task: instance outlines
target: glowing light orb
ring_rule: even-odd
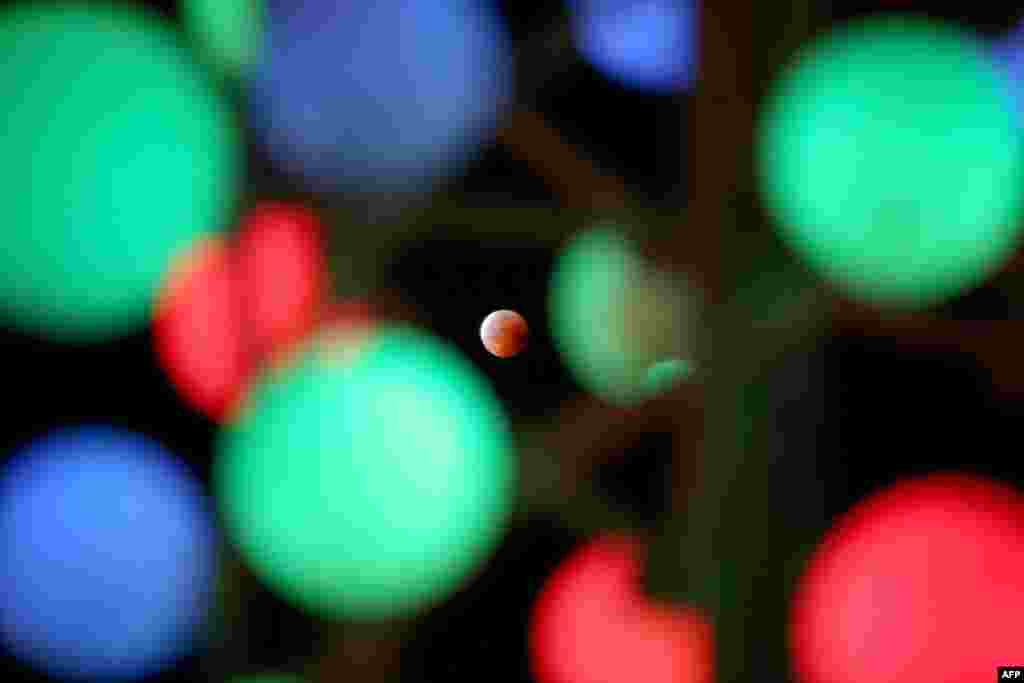
[[[573,34],[578,50],[596,68],[612,79],[628,87],[659,92],[670,92],[688,89],[696,79],[697,68],[696,5],[690,0],[570,0]]]
[[[265,357],[287,350],[304,339],[316,326],[328,296],[328,274],[320,223],[315,213],[303,207],[280,203],[265,202],[258,205],[243,216],[235,248],[247,343],[258,356]]]
[[[926,679],[954,681],[983,680],[1022,652],[1018,617],[1024,604],[1024,496],[1004,484],[963,475],[944,474],[903,481],[860,502],[837,522],[813,555],[795,593],[791,625],[791,643],[794,668],[801,683],[860,683],[867,680],[895,680],[910,670]]]
[[[494,127],[500,109],[508,97],[510,45],[494,6],[486,0],[379,0],[369,3],[343,3],[316,0],[268,8],[267,48],[253,83],[253,115],[273,158],[284,169],[305,179],[317,189],[373,193],[419,192],[430,188],[440,178],[457,171]]]
[[[153,299],[173,258],[202,236],[225,227],[235,201],[240,173],[238,134],[226,105],[178,40],[173,28],[148,14],[122,5],[56,2],[19,5],[0,12],[0,91],[17,94],[17,103],[0,111],[0,143],[5,157],[0,184],[4,188],[6,229],[0,232],[0,317],[26,331],[64,341],[96,341],[139,330],[147,323]]]
[[[710,627],[700,614],[693,609],[656,604],[642,595],[640,580],[641,546],[631,538],[608,534],[592,541],[578,550],[563,562],[547,581],[533,608],[529,640],[531,668],[538,683],[627,683],[640,680],[656,683],[712,683],[712,651]]]
[[[55,431],[15,454],[0,471],[0,640],[17,658],[56,677],[113,680],[141,678],[164,668],[191,650],[211,605],[215,572],[215,531],[199,484],[180,461],[157,443],[133,433],[99,426]]]
[[[550,325],[556,346],[567,365],[584,388],[613,403],[627,405],[643,400],[649,394],[645,386],[649,366],[666,355],[678,353],[688,356],[693,353],[698,299],[696,292],[684,282],[650,268],[622,230],[613,225],[601,224],[574,237],[564,248],[558,259],[549,287]]]
[[[211,419],[222,421],[230,419],[243,395],[245,386],[255,367],[255,357],[245,347],[242,327],[243,313],[228,242],[220,238],[201,241],[176,264],[159,298],[153,321],[154,348],[159,362],[183,398]]]
[[[653,396],[665,393],[687,379],[693,372],[692,364],[682,359],[667,359],[656,363],[648,368],[645,379],[644,388],[647,394]]]
[[[407,326],[381,327],[356,355],[341,362],[325,354],[316,341],[291,369],[263,378],[238,420],[225,433],[215,465],[215,478],[229,535],[257,573],[275,590],[297,605],[317,614],[374,620],[424,609],[456,589],[496,545],[512,500],[514,471],[507,423],[500,404],[486,380],[452,348]]]
[[[248,76],[258,60],[262,46],[265,7],[264,0],[184,0],[182,6],[184,22],[192,37],[201,49],[224,74],[236,78]]]
[[[521,352],[527,345],[529,333],[528,325],[523,317],[515,311],[507,310],[499,310],[493,312],[486,317],[481,325],[480,332],[481,339],[485,347],[493,355],[503,358],[511,357]]]
[[[307,208],[265,201],[244,214],[235,242],[218,239],[201,242],[178,261],[160,295],[154,318],[154,344],[158,359],[180,392],[189,403],[216,421],[231,420],[255,372],[263,365],[277,363],[314,330],[327,305],[327,271],[318,220]]]
[[[777,219],[783,238],[809,265],[853,297],[882,305],[919,308],[945,300],[981,283],[1000,266],[1017,245],[1022,207],[1022,132],[1013,110],[1008,81],[979,39],[955,27],[919,18],[890,16],[853,23],[813,43],[779,78],[762,113],[757,150],[760,181],[765,201]]]

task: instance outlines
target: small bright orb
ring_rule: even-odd
[[[376,0],[372,2],[338,2],[331,0],[313,0],[268,5],[266,46],[252,82],[252,120],[263,135],[269,153],[279,165],[319,190],[391,195],[414,194],[428,190],[441,179],[459,170],[497,125],[497,118],[510,93],[510,44],[497,9],[490,0]]]
[[[488,351],[497,357],[506,358],[519,354],[526,346],[529,334],[528,326],[524,318],[515,311],[507,310],[499,310],[491,313],[484,320],[480,329],[481,340]]]
[[[532,610],[529,634],[529,652],[532,672],[538,683],[707,683],[712,681],[713,656],[710,626],[695,609],[655,603],[643,595],[641,589],[641,545],[631,537],[606,535],[587,543],[567,558],[548,579]]]
[[[697,10],[693,0],[570,0],[573,36],[578,49],[593,66],[615,81],[632,88],[666,93],[688,89],[695,82],[697,70]]]
[[[5,229],[0,232],[0,317],[23,330],[62,341],[92,342],[138,331],[147,324],[153,300],[173,259],[202,236],[225,227],[235,204],[240,176],[239,136],[228,107],[180,42],[173,27],[131,5],[75,2],[19,3],[0,12],[0,91],[18,94],[0,113],[0,144],[5,158],[0,180],[4,193]]]
[[[694,348],[698,295],[686,282],[652,269],[622,230],[612,224],[600,224],[573,237],[559,256],[549,287],[550,325],[556,346],[570,370],[585,389],[612,403],[627,405],[643,400],[648,394],[645,385],[650,365],[668,354],[690,356]]]
[[[182,5],[184,22],[192,38],[200,49],[222,73],[233,78],[249,77],[261,51],[264,25],[264,0],[184,0]]]
[[[980,284],[1003,264],[1017,246],[1022,215],[1022,131],[1011,100],[1008,80],[979,38],[945,23],[896,15],[872,18],[848,25],[810,45],[774,85],[761,116],[756,152],[762,194],[787,244],[813,268],[851,296],[878,305],[916,309],[942,302]]]
[[[28,664],[55,677],[104,681],[142,678],[168,667],[195,646],[211,606],[216,569],[216,536],[201,488],[183,463],[157,443],[135,433],[97,426],[56,431],[16,453],[0,471],[0,639],[6,649]]]
[[[896,681],[912,670],[921,680],[970,681],[992,679],[996,668],[1022,656],[1020,618],[1024,602],[1024,495],[1004,484],[967,475],[941,474],[903,481],[865,499],[840,518],[815,551],[794,593],[790,632],[794,670],[800,683],[862,683],[866,681]]]
[[[663,394],[687,379],[693,372],[692,364],[682,359],[668,359],[657,362],[648,369],[646,374],[644,388],[648,395],[654,396]]]
[[[237,420],[223,435],[215,465],[215,481],[228,534],[253,569],[279,594],[310,612],[331,617],[374,620],[420,611],[455,591],[496,546],[512,502],[515,470],[506,415],[492,389],[474,367],[453,349],[425,333],[403,326],[380,327],[356,356],[340,360],[323,353],[322,344],[314,342],[289,370],[265,376]]]

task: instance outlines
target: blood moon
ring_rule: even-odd
[[[505,358],[517,355],[526,347],[529,334],[528,326],[525,319],[517,312],[503,309],[492,312],[484,320],[480,329],[481,339],[486,349],[492,354],[498,357]]]

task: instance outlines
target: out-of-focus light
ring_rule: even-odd
[[[641,590],[641,545],[630,537],[607,535],[592,541],[579,549],[561,564],[547,581],[533,608],[529,634],[529,650],[532,671],[538,683],[631,683],[635,681],[654,683],[711,683],[713,662],[710,626],[695,609],[656,604],[644,596]]]
[[[648,368],[644,384],[644,389],[647,394],[653,396],[665,393],[691,376],[693,372],[693,367],[691,363],[682,359],[666,359],[658,362]]]
[[[1017,245],[1022,209],[1022,131],[1012,109],[1007,80],[978,38],[951,26],[920,18],[888,16],[853,23],[812,44],[778,80],[762,113],[757,149],[761,189],[787,243],[816,270],[852,296],[880,305],[922,307],[945,300],[979,284],[1003,263]]]
[[[180,44],[173,28],[146,13],[120,5],[56,2],[19,5],[0,13],[0,90],[18,95],[0,114],[0,141],[5,161],[0,176],[5,198],[5,229],[0,232],[0,316],[23,330],[63,341],[97,341],[137,331],[147,324],[151,305],[173,257],[187,249],[199,236],[225,227],[233,209],[240,177],[239,136],[226,105]]]
[[[96,426],[56,431],[15,454],[0,471],[0,636],[6,649],[27,663],[58,678],[114,680],[142,678],[168,666],[191,650],[207,617],[212,598],[216,567],[215,532],[198,482],[177,458],[153,441],[134,433]]]
[[[310,209],[279,203],[263,203],[250,210],[243,218],[236,243],[236,263],[238,268],[240,293],[243,303],[246,342],[258,356],[263,357],[286,350],[305,338],[315,327],[327,299],[329,282],[319,219]]]
[[[255,360],[244,345],[242,325],[243,313],[228,243],[222,238],[201,241],[177,263],[159,297],[153,321],[154,348],[160,363],[178,391],[189,404],[214,420],[225,421],[233,415],[255,366]]]
[[[224,74],[236,78],[249,76],[260,54],[264,27],[265,0],[184,0],[182,6],[184,23],[198,46]]]
[[[570,369],[584,388],[613,403],[629,405],[648,397],[645,385],[649,366],[666,355],[681,353],[686,357],[693,353],[698,300],[696,291],[686,283],[652,269],[621,230],[611,225],[599,225],[580,234],[567,244],[559,258],[549,287],[551,327],[557,348]]]
[[[327,297],[327,270],[318,219],[308,208],[277,203],[261,203],[243,217],[235,243],[218,238],[202,242],[180,260],[161,292],[154,318],[154,344],[160,363],[188,402],[214,420],[230,421],[254,372],[265,364],[274,364],[314,330],[325,308]]]
[[[863,500],[838,521],[814,553],[794,595],[791,629],[791,643],[794,669],[802,683],[862,683],[866,681],[898,680],[910,671],[923,680],[971,681],[994,677],[996,668],[1021,657],[1020,615],[1024,601],[1024,497],[1007,485],[972,476],[944,474],[903,481]]]
[[[335,362],[316,341],[290,370],[263,377],[237,421],[224,432],[215,466],[215,482],[228,532],[254,570],[283,597],[316,614],[357,619],[381,619],[422,609],[453,592],[491,551],[497,542],[513,496],[514,470],[507,422],[499,401],[484,378],[454,350],[412,327],[380,327],[349,362]]]
[[[693,85],[697,74],[697,9],[693,0],[570,0],[569,7],[572,14],[572,28],[577,49],[596,68],[612,79],[628,87],[657,92],[682,91]]]
[[[496,124],[497,116],[509,93],[510,45],[494,6],[487,0],[377,0],[367,3],[314,0],[302,3],[272,4],[268,7],[267,47],[253,84],[252,107],[255,125],[262,130],[270,153],[282,168],[303,178],[316,188],[374,194],[425,191],[442,177],[458,171]]]

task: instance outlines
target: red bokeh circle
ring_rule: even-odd
[[[548,579],[533,608],[530,627],[530,660],[535,679],[540,683],[709,683],[712,679],[712,650],[710,626],[695,609],[657,604],[642,594],[640,579],[641,544],[628,536],[610,534],[591,541],[569,556]]]
[[[862,501],[839,520],[813,554],[794,594],[790,632],[794,672],[801,683],[862,683],[869,681],[924,680],[950,682],[993,680],[997,667],[1024,660],[1024,630],[1019,619],[1024,607],[1024,498],[1010,486],[983,478],[956,474],[938,474],[901,482]]]
[[[219,423],[231,421],[254,374],[264,367],[272,366],[317,327],[328,300],[328,274],[317,216],[308,208],[276,202],[260,203],[243,216],[235,241],[216,238],[196,244],[172,269],[159,298],[154,315],[154,345],[158,360],[185,401]]]

